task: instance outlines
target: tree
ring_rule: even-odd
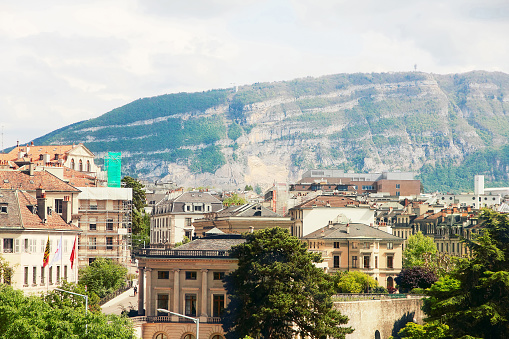
[[[134,334],[131,322],[127,318],[114,315],[105,315],[100,312],[86,312],[82,304],[72,305],[65,303],[51,303],[38,296],[25,296],[21,290],[15,290],[9,285],[0,285],[0,339],[11,339],[34,338],[40,339],[67,338],[76,339],[81,338],[86,339],[99,338],[118,339],[133,338]]]
[[[471,253],[470,259],[459,262],[457,269],[449,275],[440,278],[426,293],[430,297],[425,299],[423,309],[428,316],[426,320],[430,322],[439,321],[449,326],[452,337],[457,338],[465,336],[471,336],[488,339],[495,338],[509,338],[509,284],[509,216],[485,209],[480,216],[485,220],[483,230],[472,240],[464,240]]]
[[[7,260],[5,260],[0,254],[0,281],[2,281],[10,285],[10,284],[12,280],[13,272],[13,266],[12,268]]]
[[[112,260],[113,259],[98,257],[90,265],[79,270],[79,285],[86,285],[88,290],[95,292],[101,299],[108,294],[117,290],[125,285],[127,274],[127,268]]]
[[[250,185],[245,185],[244,191],[253,191],[253,187]]]
[[[367,292],[377,287],[378,287],[378,282],[370,276],[362,272],[357,271],[340,272],[337,277],[337,285],[336,285],[338,293],[358,293]]]
[[[262,230],[246,235],[246,243],[233,247],[231,254],[238,259],[238,268],[225,278],[225,285],[230,297],[230,302],[227,308],[223,326],[228,338],[242,338],[247,335],[257,338],[290,338],[298,334],[315,338],[326,336],[337,338],[344,338],[346,334],[353,332],[352,328],[339,326],[347,323],[348,318],[333,308],[333,303],[331,297],[334,293],[334,280],[313,264],[321,261],[321,255],[307,251],[307,246],[297,238],[289,235],[288,231],[277,227]]]
[[[402,270],[395,279],[396,282],[399,287],[400,291],[410,291],[416,288],[425,289],[431,287],[438,279],[437,275],[428,269],[423,267],[415,266],[414,267],[402,269]]]
[[[133,193],[132,220],[132,235],[133,249],[141,248],[144,243],[150,243],[150,216],[145,213],[144,207],[146,207],[146,197],[144,189],[145,186],[135,179],[126,175],[121,181],[126,188],[131,188]]]
[[[438,322],[428,323],[421,325],[412,322],[408,322],[405,327],[398,332],[398,336],[401,338],[426,339],[442,339],[451,338],[449,334],[449,327],[446,325]],[[393,339],[392,335],[389,339]]]
[[[424,261],[423,256],[426,252],[432,256],[436,254],[437,250],[434,243],[433,239],[429,237],[425,236],[419,231],[417,234],[412,235],[408,238],[406,247],[403,252],[403,268],[410,268],[416,266],[424,266]]]
[[[232,194],[232,195],[228,197],[223,200],[223,204],[224,206],[243,205],[247,203],[247,200],[239,196],[235,193]]]

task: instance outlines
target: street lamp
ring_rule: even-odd
[[[181,317],[192,320],[195,324],[196,322],[196,339],[199,339],[199,318],[196,318],[173,312],[170,311],[165,309],[159,309],[158,307],[157,311],[160,312],[167,313]]]
[[[86,314],[87,316],[88,306],[88,296],[86,295],[81,294],[64,290],[62,289],[56,288],[53,290],[55,290],[68,293],[71,294],[81,296],[85,298],[86,308]],[[87,333],[88,325],[88,323],[86,323],[86,329],[85,333]]]

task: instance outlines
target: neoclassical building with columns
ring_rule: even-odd
[[[194,322],[185,318],[156,311],[162,309],[199,319],[199,339],[224,339],[224,334],[221,322],[221,315],[228,302],[228,298],[223,282],[224,276],[235,270],[237,266],[237,259],[230,257],[229,252],[231,247],[244,242],[240,235],[232,234],[225,234],[216,228],[207,233],[205,237],[198,239],[174,249],[141,249],[137,254],[139,277],[138,300],[138,320],[141,324],[142,339],[196,339],[196,326]]]

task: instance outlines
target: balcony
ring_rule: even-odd
[[[144,249],[140,249],[134,252],[134,256],[145,257],[149,257],[172,258],[201,258],[205,257],[210,258],[226,258],[230,257],[230,252],[226,250],[176,250],[152,248],[148,248]]]

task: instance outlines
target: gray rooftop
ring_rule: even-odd
[[[303,237],[305,239],[349,239],[353,240],[376,239],[391,241],[403,241],[403,239],[373,227],[362,224],[354,223],[348,224],[334,224],[330,226],[326,226]],[[349,225],[349,233],[347,233],[347,225]]]

